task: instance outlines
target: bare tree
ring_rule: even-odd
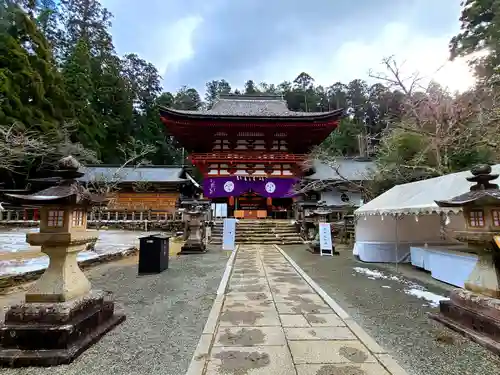
[[[402,92],[404,97],[397,117],[387,117],[387,128],[380,134],[376,135],[380,140],[376,150],[376,172],[366,177],[372,183],[366,184],[346,179],[339,169],[338,156],[328,152],[314,151],[310,157],[318,159],[330,167],[337,175],[326,181],[315,181],[301,188],[300,192],[323,189],[327,187],[345,184],[358,188],[369,198],[374,196],[397,183],[403,183],[425,178],[438,176],[468,168],[477,163],[497,160],[500,156],[500,97],[497,92],[486,86],[477,86],[465,93],[451,93],[433,81],[424,86],[424,78],[417,71],[409,74],[404,73],[403,64],[399,64],[393,56],[382,60],[383,72],[378,73],[370,72],[370,76],[378,80],[391,90]]]
[[[117,145],[117,149],[122,155],[122,159],[124,162],[110,175],[103,175],[90,176],[89,188],[99,194],[105,195],[110,198],[110,207],[115,202],[115,198],[114,194],[119,190],[119,185],[125,177],[125,169],[130,167],[137,168],[151,163],[146,157],[150,154],[156,152],[156,147],[138,140],[133,139],[128,142],[129,143]],[[142,184],[144,181],[135,181],[136,184]]]
[[[363,182],[371,177],[371,172],[364,175],[359,175],[356,180],[346,177],[341,170],[338,155],[329,153],[329,152],[317,146],[310,154],[308,158],[302,164],[302,168],[305,170],[312,168],[314,160],[317,160],[331,169],[333,173],[328,179],[308,181],[295,189],[295,193],[301,194],[313,191],[320,191],[333,188],[342,188],[352,189],[360,192],[365,196],[371,198],[371,193],[368,188]]]
[[[21,124],[15,124],[8,126],[0,126],[0,169],[6,170],[13,173],[21,173],[23,170],[23,162],[30,164],[37,163],[41,168],[52,167],[57,164],[57,162],[62,156],[72,155],[84,162],[97,162],[97,157],[95,152],[85,149],[81,144],[70,142],[71,127],[68,125],[64,126],[60,129],[51,131],[45,134],[35,131],[25,129]]]
[[[405,77],[400,67],[393,57],[382,60],[387,72],[370,75],[381,80],[392,89],[401,90],[405,95],[402,111],[403,117],[398,122],[392,121],[381,140],[378,150],[378,175],[387,177],[391,173],[398,181],[405,182],[413,179],[443,175],[468,167],[470,163],[492,160],[497,156],[497,146],[500,140],[499,95],[487,87],[477,87],[463,94],[451,94],[439,85],[433,82],[426,86],[422,86],[422,77],[415,73]]]

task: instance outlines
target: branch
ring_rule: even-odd
[[[149,164],[149,161],[145,159],[146,156],[156,151],[156,147],[150,145],[138,140],[133,139],[126,144],[121,144],[116,147],[122,153],[124,162],[120,166],[113,174],[112,176],[93,176],[95,177],[90,183],[91,189],[102,194],[109,195],[119,190],[119,185],[123,178],[122,173],[125,168],[133,165],[134,169],[146,164]],[[141,180],[135,183],[141,183]],[[112,198],[111,206],[113,202],[113,198]]]

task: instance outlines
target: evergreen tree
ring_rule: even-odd
[[[101,126],[97,121],[97,117],[92,106],[94,94],[94,85],[92,79],[90,48],[86,40],[80,39],[76,44],[63,65],[63,73],[68,96],[72,102],[75,119],[77,126],[76,140],[80,141],[82,144],[95,150],[99,150],[99,140],[105,139],[105,134]]]
[[[19,6],[11,5],[3,9],[1,14],[0,47],[0,97],[2,104],[0,111],[0,124],[9,125],[15,122],[19,122],[27,128],[32,128],[47,131],[58,127],[60,122],[64,121],[66,117],[71,115],[60,75],[54,64],[50,48],[44,36],[33,21]]]

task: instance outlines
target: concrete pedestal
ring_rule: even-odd
[[[481,345],[486,347],[497,354],[500,354],[500,300],[466,290],[461,289],[457,289],[451,292],[450,301],[440,301],[440,314],[430,314],[431,318],[438,321],[469,338]]]
[[[96,342],[107,332],[125,320],[125,315],[115,313],[113,297],[110,293],[92,291],[85,295],[65,302],[53,303],[24,303],[10,307],[5,316],[5,323],[0,329],[0,365],[10,367],[43,366],[51,366],[70,363],[84,351]]]

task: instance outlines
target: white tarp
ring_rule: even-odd
[[[466,177],[472,177],[471,171],[465,171],[420,181],[395,186],[391,189],[362,206],[355,211],[355,215],[359,216],[372,215],[416,214],[427,214],[450,211],[452,210],[445,208],[441,209],[435,204],[434,200],[446,200],[469,191],[471,184],[466,179]],[[492,166],[493,173],[500,174],[500,163]]]
[[[452,233],[455,229],[462,229],[465,225],[462,215],[450,214],[448,224],[443,227],[439,213],[430,215],[414,216],[407,215],[397,216],[375,216],[371,215],[357,218],[355,229],[355,245],[352,252],[365,262],[410,262],[410,245],[441,245],[455,242]]]

